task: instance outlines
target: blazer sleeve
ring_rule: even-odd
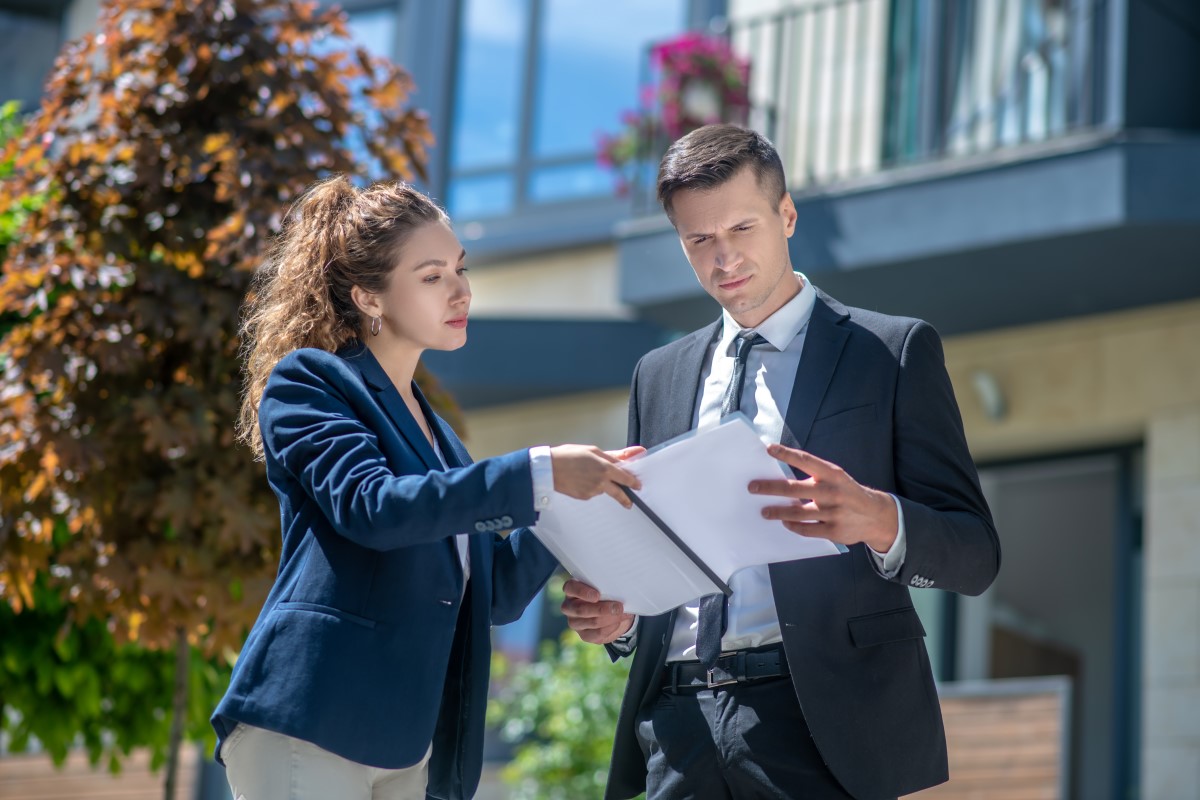
[[[375,402],[351,368],[322,356],[304,357],[299,350],[281,361],[269,380],[260,405],[259,419],[268,460],[274,460],[301,485],[337,533],[364,547],[382,551],[438,540],[474,529],[480,519],[510,517],[516,526],[528,526],[536,520],[528,451],[519,451],[459,468],[415,474],[396,474],[387,461],[376,432],[361,419],[354,407]]]
[[[905,584],[925,585],[969,595],[980,595],[991,583],[1000,568],[1000,543],[967,445],[961,418],[944,361],[940,338],[932,327],[921,321],[910,330],[902,348],[894,416],[894,452],[897,495],[905,518],[906,557],[894,581]]]
[[[506,624],[517,620],[557,568],[559,562],[531,531],[525,528],[513,532],[504,538],[494,533],[492,578],[493,584],[491,616],[494,625]]]

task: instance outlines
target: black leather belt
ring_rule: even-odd
[[[663,690],[670,691],[711,688],[790,675],[782,643],[759,648],[729,652],[721,654],[711,671],[694,661],[667,663],[664,675]]]

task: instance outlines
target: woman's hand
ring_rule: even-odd
[[[640,480],[633,474],[617,466],[618,462],[645,451],[640,447],[632,447],[621,450],[606,452],[594,446],[580,445],[562,445],[551,448],[552,465],[555,491],[577,499],[585,500],[605,492],[626,508],[632,508],[632,503],[620,487],[641,488]]]

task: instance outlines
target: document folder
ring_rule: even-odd
[[[648,615],[661,614],[704,595],[719,592],[730,594],[729,579],[736,570],[751,566],[833,554],[845,551],[827,540],[793,534],[780,522],[762,518],[763,507],[787,503],[783,498],[749,494],[748,485],[754,479],[795,478],[789,468],[770,457],[745,416],[737,412],[711,427],[684,434],[622,464],[642,480],[641,491],[626,490],[636,507],[627,510],[606,494],[584,502],[556,493],[532,530],[573,576],[597,588],[605,598],[622,601],[627,612]]]

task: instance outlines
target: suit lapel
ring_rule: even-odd
[[[816,416],[828,388],[849,334],[848,330],[841,324],[848,315],[839,303],[818,290],[818,295],[809,324],[789,404],[781,439],[783,445],[793,448],[802,448],[806,442]]]
[[[690,335],[681,341],[679,349],[675,355],[668,386],[654,385],[646,388],[656,393],[657,398],[650,407],[661,412],[655,421],[659,424],[648,427],[645,445],[650,447],[685,433],[692,428],[701,379],[709,346],[721,333],[723,322],[720,318],[713,324]],[[641,619],[637,648],[653,667],[655,672],[647,684],[645,701],[661,683],[661,675],[666,654],[667,643],[677,615],[677,609],[664,614]]]
[[[723,320],[719,319],[714,324],[693,334],[684,340],[674,363],[670,383],[666,392],[666,403],[656,403],[656,407],[663,409],[661,436],[647,446],[679,436],[692,428],[699,391],[701,375],[704,370],[704,362],[709,346],[720,334]]]
[[[381,404],[403,437],[429,470],[442,470],[442,465],[420,427],[413,417],[393,383],[369,349],[359,343],[338,353],[359,370],[368,384],[374,391]],[[413,385],[420,403],[424,399]]]

